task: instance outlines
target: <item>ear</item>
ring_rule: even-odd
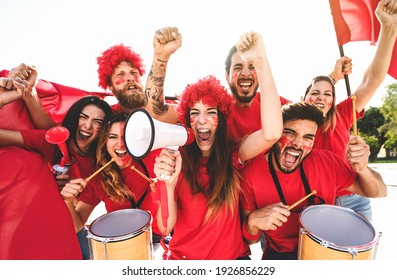
[[[228,83],[229,83],[229,73],[225,72],[225,78]]]

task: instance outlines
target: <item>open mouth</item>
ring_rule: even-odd
[[[85,141],[92,136],[92,133],[87,132],[85,131],[79,130],[78,133],[78,139],[82,141]]]
[[[116,157],[122,158],[126,156],[127,155],[127,151],[125,150],[114,150],[114,153],[118,156]]]
[[[314,105],[319,108],[322,109],[326,108],[325,107],[325,105],[321,103],[315,103]]]
[[[253,81],[252,81],[242,80],[244,81],[239,81],[238,85],[239,85],[240,88],[244,91],[249,91],[253,84]]]
[[[199,139],[200,142],[204,142],[208,141],[211,135],[211,131],[208,129],[198,129],[197,131],[197,135]]]
[[[284,154],[284,162],[285,166],[290,167],[292,167],[297,161],[300,157],[301,156],[301,152],[294,150],[287,150]]]

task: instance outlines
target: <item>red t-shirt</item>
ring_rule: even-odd
[[[25,148],[36,152],[43,156],[43,157],[48,163],[51,170],[50,162],[51,162],[54,151],[58,146],[50,143],[45,140],[45,136],[46,130],[22,130],[20,132],[23,137]],[[69,148],[69,155],[75,159],[75,162],[70,166],[68,166],[69,169],[67,173],[70,177],[70,179],[82,178],[86,178],[96,171],[95,157],[84,157],[79,155]]]
[[[254,97],[252,105],[249,107],[240,107],[235,104],[233,113],[230,117],[228,129],[229,134],[233,140],[241,140],[243,137],[261,129],[262,125],[261,123],[260,110],[260,95],[258,91],[255,97]],[[284,105],[290,102],[290,101],[280,96],[281,105]]]
[[[152,215],[153,218],[152,223],[152,232],[161,235],[160,231],[157,224],[156,217],[159,202],[155,194],[150,189],[148,182],[144,179],[136,172],[132,170],[128,167],[121,170],[121,175],[124,182],[135,195],[135,203],[139,200],[149,187],[149,190],[139,209],[149,211]],[[87,184],[87,185],[84,191],[79,195],[79,200],[91,205],[96,206],[102,201],[104,202],[107,212],[112,212],[118,210],[132,208],[131,202],[127,200],[121,203],[117,203],[110,199],[103,188],[100,174]],[[159,151],[154,151],[142,160],[146,167],[151,179],[155,177],[153,170],[154,160]],[[145,171],[137,161],[133,161],[132,164],[138,170],[145,175]]]
[[[169,245],[171,259],[204,260],[217,260],[236,259],[241,256],[250,255],[249,246],[243,241],[238,207],[236,207],[233,217],[230,211],[224,208],[221,210],[220,217],[216,221],[210,220],[204,224],[203,222],[208,208],[207,205],[208,201],[206,197],[201,194],[193,195],[189,186],[181,174],[175,190],[177,202],[177,220],[174,228],[174,232]],[[203,181],[203,186],[208,187],[208,175],[206,169],[206,163],[209,158],[201,158],[199,172]]]
[[[346,148],[349,141],[351,135],[350,130],[353,124],[353,118],[352,101],[350,97],[340,103],[335,107],[339,115],[337,119],[335,130],[331,132],[324,133],[320,127],[317,131],[313,149],[321,149],[328,150],[333,152],[343,160],[347,162],[346,153]],[[356,114],[356,118],[358,119],[362,118],[364,114],[364,110],[361,112]],[[336,195],[338,196],[352,193],[347,191],[343,190]]]
[[[81,252],[71,215],[59,193],[56,183],[44,160],[38,154],[13,146],[0,147],[0,238],[1,242],[0,249],[0,259],[29,260],[78,260],[82,258]]]
[[[324,199],[326,204],[334,204],[337,191],[352,185],[355,179],[356,175],[346,163],[330,151],[313,150],[309,156],[303,162],[303,166],[310,188],[317,191],[316,195]],[[241,170],[243,178],[242,188],[244,194],[241,198],[241,204],[243,209],[250,211],[264,207],[281,201],[271,175],[265,156],[263,154],[256,157]],[[291,252],[297,249],[299,233],[299,219],[300,213],[296,211],[302,209],[308,203],[305,201],[296,207],[295,207],[288,218],[288,221],[276,230],[265,231],[267,243],[267,246],[279,252]],[[291,205],[306,195],[303,183],[300,174],[300,170],[298,167],[294,172],[287,174],[275,171],[279,181],[287,204]]]

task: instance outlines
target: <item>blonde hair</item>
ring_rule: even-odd
[[[104,169],[100,174],[101,175],[102,185],[106,193],[112,201],[117,203],[121,203],[131,198],[135,198],[135,196],[128,187],[123,181],[121,174],[121,170],[117,164],[113,162],[109,167]],[[114,123],[125,122],[127,115],[124,113],[119,113],[114,115],[113,115],[109,122],[105,127],[102,132],[99,138],[98,146],[96,154],[98,168],[102,167],[111,160],[111,158],[107,150],[106,145],[109,135],[110,129]]]

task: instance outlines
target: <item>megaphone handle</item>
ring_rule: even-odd
[[[167,189],[166,188],[165,182],[160,180],[158,183],[160,184],[160,199],[162,215],[162,220],[164,228],[167,228],[167,222],[169,214],[168,203]],[[165,148],[167,148],[169,149],[171,154],[173,154],[173,150],[174,151],[178,150],[179,146],[169,146]],[[162,179],[167,181],[168,180],[170,176],[162,175],[161,176]]]
[[[168,205],[168,200],[167,191],[166,187],[165,182],[160,180],[159,182],[158,180],[158,184],[160,184],[160,197],[162,221],[164,229],[165,228],[167,228],[167,222],[169,214]]]

